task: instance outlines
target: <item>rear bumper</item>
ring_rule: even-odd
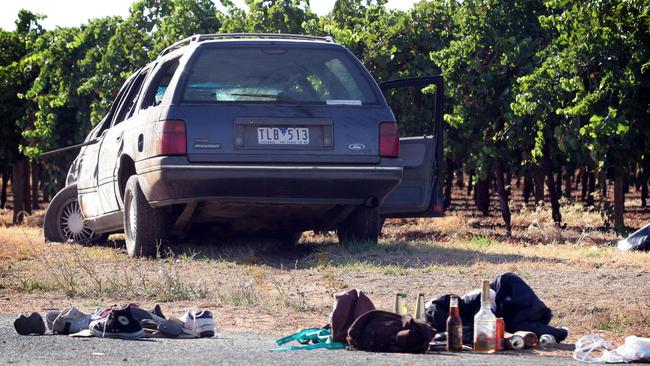
[[[381,200],[400,183],[402,173],[401,161],[395,161],[393,165],[360,166],[348,165],[294,165],[196,164],[188,163],[185,157],[164,157],[145,160],[136,164],[140,184],[146,197],[152,206],[157,207],[181,203],[213,201],[234,202],[246,202],[306,205],[317,204],[362,204],[372,197]]]

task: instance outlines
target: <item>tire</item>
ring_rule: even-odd
[[[156,255],[159,248],[163,243],[166,238],[166,213],[161,209],[152,208],[147,201],[140,187],[137,176],[131,176],[127,182],[124,195],[124,229],[127,252],[130,257],[138,257],[142,256],[149,257]]]
[[[348,245],[362,242],[366,243],[377,244],[379,236],[380,226],[379,208],[370,208],[363,206],[357,206],[344,221],[339,224],[336,231],[340,243],[344,245]]]
[[[44,220],[43,228],[45,242],[51,242],[85,244],[100,244],[105,242],[109,235],[108,233],[100,234],[96,234],[93,229],[83,224],[83,218],[78,201],[76,185],[71,185],[64,188],[55,195],[48,206]]]

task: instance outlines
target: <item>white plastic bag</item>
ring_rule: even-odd
[[[650,361],[650,338],[645,338],[634,336],[626,337],[624,345],[617,348],[615,351],[616,352],[630,362],[639,361]]]
[[[625,339],[625,343],[612,351],[611,347],[607,341],[599,335],[591,334],[581,338],[576,342],[573,356],[576,360],[587,363],[624,363],[644,361],[650,361],[650,338],[643,338],[634,336],[630,336]],[[594,356],[594,353],[601,353],[601,356]]]
[[[649,251],[650,249],[650,224],[645,226],[631,234],[626,238],[622,240],[618,241],[617,246],[619,250],[624,251],[642,250]]]

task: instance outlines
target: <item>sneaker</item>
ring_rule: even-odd
[[[184,322],[176,318],[172,318],[163,320],[164,321],[159,322],[157,326],[157,330],[161,332],[164,335],[168,337],[178,337],[184,333]]]
[[[128,305],[134,318],[141,323],[145,320],[152,320],[158,322],[164,320],[164,318],[162,318],[156,315],[137,306],[130,304],[132,305]]]
[[[110,313],[112,312],[113,308],[113,307],[96,307],[95,311],[91,318],[91,321],[103,319],[107,318]],[[117,304],[115,307],[118,307]]]
[[[116,338],[126,338],[130,339],[143,337],[144,331],[140,324],[133,316],[129,307],[128,306],[120,309],[113,309],[106,318],[94,320],[91,322],[89,328],[93,335],[97,337]]]
[[[14,322],[14,327],[18,334],[23,335],[27,335],[34,334],[43,335],[45,332],[45,324],[42,317],[38,312],[34,312],[27,316],[21,314]]]
[[[215,325],[212,314],[209,310],[201,310],[198,309],[194,310],[188,310],[184,315],[179,318],[184,323],[184,327],[189,330],[198,333],[202,337],[213,337],[215,334]]]
[[[47,312],[44,319],[47,330],[52,331],[54,320],[61,314],[61,310],[49,310],[51,311],[47,311]]]
[[[88,328],[92,315],[81,312],[76,307],[72,306],[71,307],[62,311],[49,323],[56,313],[56,311],[51,311],[46,314],[46,321],[49,327],[54,334],[73,334]]]
[[[159,304],[154,305],[156,306],[149,312],[163,319],[167,319],[166,318],[163,313],[162,314],[161,308]]]

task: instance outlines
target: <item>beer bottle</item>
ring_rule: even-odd
[[[450,298],[449,316],[446,323],[447,341],[446,351],[451,352],[458,352],[462,350],[463,342],[463,337],[462,322],[459,314],[458,297],[453,294]]]
[[[406,302],[407,294],[405,293],[401,293],[397,292],[399,293],[395,293],[395,299],[393,308],[393,312],[401,315],[405,315],[408,314],[407,306]]]
[[[473,347],[475,352],[481,352],[492,353],[496,351],[496,318],[491,309],[490,280],[484,280],[481,295],[481,308],[474,318],[474,324]]]
[[[424,304],[424,293],[420,292],[418,295],[415,307],[415,312],[413,316],[416,320],[426,321],[426,318]]]

